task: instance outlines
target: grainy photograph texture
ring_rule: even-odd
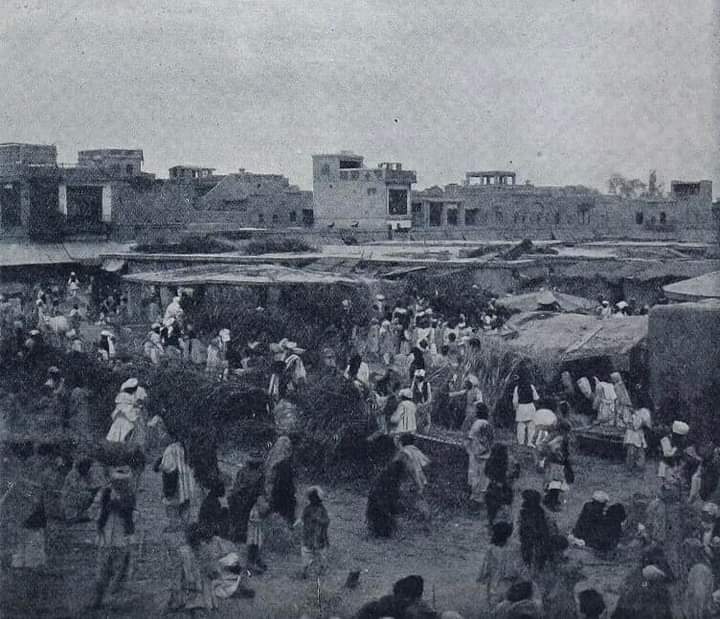
[[[720,3],[716,0],[445,0],[437,2],[361,0],[0,0],[0,615],[3,619],[204,617],[256,619],[706,619],[720,617],[720,110]]]

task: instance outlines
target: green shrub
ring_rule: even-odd
[[[160,242],[140,244],[134,247],[134,251],[144,253],[173,253],[186,254],[205,253],[209,254],[230,252],[236,249],[233,245],[224,241],[208,236],[188,236],[175,243],[164,243]]]
[[[258,255],[270,253],[287,253],[310,252],[316,252],[317,248],[298,238],[290,237],[285,238],[267,238],[251,241],[244,249],[245,253],[249,255]]]

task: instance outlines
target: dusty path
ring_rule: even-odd
[[[471,517],[458,511],[437,517],[428,536],[412,525],[401,527],[400,537],[386,542],[367,538],[364,522],[365,497],[348,488],[329,488],[326,504],[332,520],[331,534],[330,571],[319,587],[323,614],[319,614],[317,581],[302,581],[296,577],[300,565],[298,532],[291,534],[283,523],[272,521],[265,558],[270,567],[267,574],[249,580],[258,593],[254,600],[224,600],[214,617],[273,618],[296,619],[304,612],[313,617],[329,617],[331,612],[347,618],[366,601],[386,593],[397,578],[415,572],[426,578],[426,599],[435,601],[438,610],[457,609],[467,618],[484,616],[484,596],[474,581],[487,541],[483,515]],[[176,569],[162,532],[166,523],[159,477],[149,469],[145,471],[138,501],[141,517],[137,527],[143,540],[126,594],[101,612],[91,613],[83,609],[90,601],[94,571],[94,524],[70,526],[51,521],[48,531],[49,566],[42,572],[8,569],[12,524],[4,517],[3,561],[0,584],[0,612],[3,617],[156,617],[161,616]],[[595,490],[603,488],[615,499],[627,503],[634,492],[651,492],[656,487],[651,463],[643,478],[626,474],[621,466],[592,458],[576,457],[577,480],[564,512],[557,518],[562,531],[570,529],[584,500]],[[629,566],[628,560],[616,565],[602,565],[588,555],[579,554],[585,559],[587,580],[578,587],[597,586],[611,603]],[[342,588],[350,569],[361,569],[360,586],[354,592]],[[540,487],[540,476],[526,470],[517,488]]]

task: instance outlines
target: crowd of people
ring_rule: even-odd
[[[404,299],[391,306],[382,295],[376,295],[368,323],[354,321],[350,300],[343,301],[337,326],[345,346],[322,349],[321,363],[356,388],[371,421],[367,441],[392,444],[392,454],[370,485],[365,515],[369,535],[391,539],[401,526],[418,525],[428,532],[433,521],[431,460],[421,449],[417,433],[439,422],[460,431],[467,456],[467,499],[470,512],[485,521],[490,539],[477,578],[487,598],[486,610],[494,617],[600,617],[608,608],[601,592],[590,588],[574,596],[573,589],[584,577],[577,553],[597,556],[611,565],[625,557],[638,563],[624,585],[612,617],[710,617],[720,613],[720,592],[714,589],[720,574],[720,452],[706,441],[691,442],[689,424],[677,419],[660,441],[657,498],[613,504],[605,491],[590,496],[571,530],[561,531],[554,516],[565,508],[565,495],[576,482],[573,434],[577,417],[622,430],[628,470],[644,471],[650,433],[658,433],[648,406],[636,406],[620,372],[575,381],[568,374],[561,377],[562,390],[552,398],[534,383],[531,366],[520,364],[509,395],[516,415],[513,439],[504,441],[485,401],[478,377],[474,374],[483,331],[496,330],[503,320],[492,299],[482,311],[480,325],[471,327],[463,314],[452,320],[435,312],[426,298]],[[14,568],[35,568],[46,563],[44,532],[50,512],[71,526],[94,520],[97,532],[98,570],[91,606],[102,607],[109,592],[120,593],[127,580],[138,533],[138,499],[148,461],[160,478],[169,534],[178,570],[167,607],[197,613],[214,609],[223,598],[254,596],[246,577],[267,572],[263,548],[271,516],[276,513],[291,531],[299,530],[298,577],[327,572],[332,527],[322,488],[309,485],[298,507],[296,471],[293,462],[294,426],[284,424],[281,414],[307,386],[308,376],[302,346],[286,337],[263,348],[255,338],[235,353],[230,328],[222,328],[204,345],[187,318],[181,291],[164,310],[152,306],[153,323],[141,351],[154,365],[173,359],[188,362],[221,381],[257,368],[268,368],[266,398],[277,425],[277,437],[269,452],[251,451],[230,485],[219,472],[199,486],[185,444],[171,433],[160,416],[148,417],[147,402],[152,396],[135,376],[123,383],[108,416],[102,463],[87,453],[76,454],[70,467],[62,457],[41,465],[33,453],[27,468],[39,480],[62,477],[60,497],[48,498],[44,480],[34,485],[22,537],[12,559]],[[412,575],[397,581],[391,594],[362,606],[356,616],[362,619],[440,617],[423,599],[423,577]],[[3,334],[22,342],[21,363],[44,338],[55,335],[51,320],[60,316],[55,297],[39,291],[34,329],[9,319],[4,299],[0,305]],[[82,285],[73,273],[67,283],[65,302],[72,305],[64,337],[72,342],[90,316],[76,308]],[[110,328],[96,342],[99,358],[111,364],[117,349]],[[50,397],[63,398],[64,382],[60,370],[50,367],[44,389]],[[520,478],[540,473],[543,491],[519,486]],[[117,302],[96,314],[100,323],[123,306],[122,294]],[[445,385],[437,391],[430,377],[444,371]]]

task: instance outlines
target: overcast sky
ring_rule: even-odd
[[[146,170],[166,177],[168,166],[180,163],[207,165],[226,173],[242,167],[256,172],[282,172],[304,188],[312,188],[311,154],[346,149],[362,154],[373,168],[378,161],[399,161],[418,172],[418,187],[459,181],[467,170],[509,168],[536,184],[588,184],[604,190],[613,171],[646,179],[650,168],[657,168],[659,180],[711,178],[720,190],[720,68],[720,0],[530,0],[406,1],[318,0],[311,1],[127,0],[4,0],[0,20],[0,140],[56,143],[61,161],[74,161],[78,149],[106,147],[143,147]]]

